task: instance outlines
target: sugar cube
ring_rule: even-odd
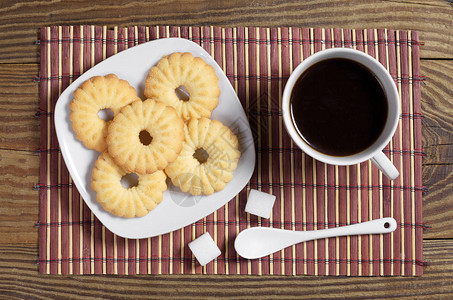
[[[255,190],[256,189],[251,189],[246,203],[245,212],[262,217],[268,219],[271,215],[273,206],[275,202],[276,197],[273,195]]]
[[[217,257],[222,253],[208,232],[206,232],[188,244],[190,249],[202,267],[204,266]]]

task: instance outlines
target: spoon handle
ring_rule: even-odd
[[[393,232],[397,226],[395,219],[391,218],[382,218],[374,220],[340,227],[318,230],[301,232],[297,232],[300,236],[300,242],[323,238],[351,235],[374,234],[381,234]]]

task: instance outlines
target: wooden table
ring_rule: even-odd
[[[363,297],[453,297],[453,5],[451,0],[407,1],[325,1],[321,0],[303,1],[195,1],[125,1],[48,1],[2,0],[0,6],[0,236],[0,294],[9,297],[57,297],[66,298],[72,296],[117,297],[144,297],[207,298],[220,297],[247,298],[336,297],[340,296]],[[303,26],[310,27],[383,28],[420,31],[420,40],[426,44],[421,49],[421,74],[427,77],[422,89],[423,133],[423,146],[427,154],[423,161],[423,183],[430,191],[424,197],[424,221],[433,227],[424,233],[424,259],[430,263],[423,277],[349,278],[343,277],[231,276],[47,276],[38,274],[35,263],[38,251],[38,236],[35,224],[38,219],[38,192],[31,187],[39,181],[39,156],[33,152],[39,147],[39,119],[34,117],[39,101],[38,84],[32,81],[39,71],[39,46],[35,44],[41,26],[65,24],[131,25]]]

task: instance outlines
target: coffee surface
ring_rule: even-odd
[[[387,119],[388,109],[385,93],[380,82],[371,71],[359,63],[344,58],[335,58],[321,61],[308,68],[297,80],[291,93],[290,106],[293,121],[301,137],[314,149],[325,154],[336,156],[346,156],[358,153],[366,149],[374,143],[383,131]]]

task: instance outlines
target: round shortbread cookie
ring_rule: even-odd
[[[72,123],[72,127],[77,137],[87,148],[102,152],[107,148],[106,139],[109,125],[112,121],[105,121],[98,116],[99,110],[108,109],[115,115],[125,106],[138,99],[136,91],[127,81],[119,79],[116,75],[110,74],[105,76],[95,76],[84,82],[74,93],[74,97],[70,104],[70,119]]]
[[[138,174],[148,174],[165,168],[168,164],[176,159],[182,148],[182,144],[184,137],[184,123],[173,108],[164,104],[150,99],[144,101],[138,100],[125,107],[117,114],[109,127],[108,132],[107,141],[109,154],[112,156],[115,162],[129,172],[134,172]]]
[[[200,57],[195,57],[190,53],[182,53],[176,52],[162,58],[157,65],[151,68],[145,83],[145,89],[144,93],[147,98],[152,98],[175,108],[181,118],[185,121],[191,118],[210,117],[212,112],[218,104],[220,92],[218,84],[218,79],[213,67],[208,64]],[[179,88],[185,88],[188,94],[187,99],[182,99],[178,94]]]
[[[106,150],[99,157],[95,164],[92,174],[92,179],[91,186],[97,194],[96,199],[103,207],[107,211],[117,216],[129,218],[145,216],[152,210],[162,201],[164,192],[167,188],[166,181],[166,174],[162,171],[157,171],[151,174],[141,175],[138,176],[138,183],[135,187],[126,188],[122,185],[121,180],[128,172],[116,164]]]
[[[191,119],[185,124],[185,140],[183,144],[183,148],[178,158],[164,170],[171,179],[173,184],[180,187],[182,191],[191,193],[193,195],[208,195],[223,189],[227,183],[231,181],[233,173],[237,166],[241,154],[238,148],[239,144],[237,138],[231,130],[219,121],[205,118]]]

